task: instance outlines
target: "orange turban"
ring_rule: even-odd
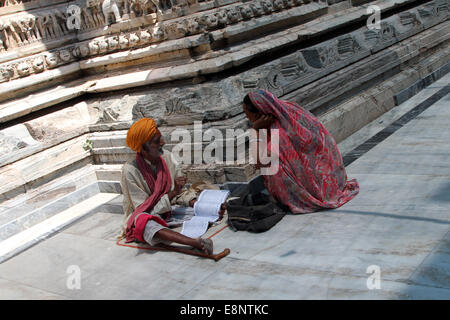
[[[156,135],[160,133],[158,129],[155,121],[151,118],[142,118],[131,126],[127,133],[126,142],[127,146],[131,149],[136,152],[140,152],[142,145]]]

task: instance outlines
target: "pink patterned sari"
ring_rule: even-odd
[[[263,176],[268,190],[277,200],[289,207],[292,213],[307,213],[329,208],[338,208],[353,198],[359,193],[359,185],[355,179],[347,181],[347,176],[343,161],[334,139],[314,115],[296,104],[276,98],[272,93],[264,90],[259,90],[249,94],[251,101],[262,113],[275,116],[276,121],[271,125],[271,129],[279,129],[279,169],[276,174]],[[270,149],[270,142],[267,148]]]

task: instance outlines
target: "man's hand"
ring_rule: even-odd
[[[173,198],[181,193],[182,189],[186,183],[187,179],[186,177],[175,177],[174,180],[174,189],[168,193],[169,200],[172,200]]]
[[[184,186],[185,186],[187,179],[186,177],[175,177],[174,182],[174,190],[177,190],[177,194],[179,194]]]

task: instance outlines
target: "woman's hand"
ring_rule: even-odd
[[[274,116],[265,114],[263,114],[253,123],[252,127],[257,130],[260,129],[268,129],[272,124],[275,120]]]
[[[270,167],[271,165],[270,161],[268,164],[261,164],[259,161],[255,164],[254,165],[255,169],[260,170],[258,169]]]
[[[223,203],[220,208],[219,213],[219,219],[220,221],[223,217],[226,209],[226,203]]]

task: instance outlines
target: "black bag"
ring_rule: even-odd
[[[240,198],[228,201],[227,205],[228,219],[228,223],[231,229],[235,231],[242,230],[257,233],[267,231],[280,221],[287,212],[278,204],[275,201],[271,196],[259,192],[255,194],[251,194],[249,186],[244,186],[235,196]]]

